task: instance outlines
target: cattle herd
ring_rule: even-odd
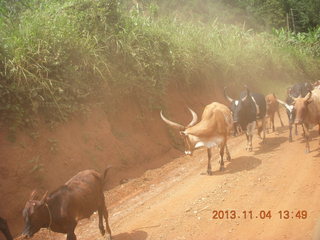
[[[314,84],[306,83],[298,83],[287,89],[287,97],[284,102],[272,94],[265,96],[259,93],[250,92],[247,86],[237,99],[231,98],[227,93],[227,88],[224,89],[224,96],[230,103],[230,108],[218,102],[214,102],[206,106],[199,121],[196,113],[189,108],[192,118],[191,122],[186,126],[174,122],[166,118],[161,110],[160,116],[163,121],[171,127],[178,130],[184,142],[186,155],[192,155],[195,149],[202,147],[207,148],[208,160],[207,171],[208,175],[212,175],[211,162],[211,149],[217,145],[220,150],[220,171],[224,170],[224,153],[226,153],[227,161],[231,160],[227,142],[232,131],[235,135],[245,133],[247,142],[246,151],[252,151],[252,144],[253,132],[257,128],[259,137],[264,141],[266,132],[270,129],[275,132],[274,117],[277,112],[281,125],[283,124],[279,111],[279,104],[285,107],[288,118],[289,126],[289,141],[292,142],[292,129],[295,125],[295,133],[297,134],[297,126],[302,126],[303,134],[306,140],[305,152],[309,153],[310,149],[309,143],[310,137],[309,130],[313,125],[318,124],[320,133],[320,80]],[[77,240],[74,231],[79,220],[90,217],[94,212],[98,210],[100,233],[105,236],[104,219],[106,225],[107,239],[112,240],[111,232],[108,222],[108,213],[105,204],[103,189],[110,166],[101,174],[93,170],[87,170],[80,172],[50,194],[46,193],[39,199],[36,190],[32,192],[23,210],[23,215],[25,226],[21,237],[30,238],[42,228],[47,228],[55,232],[67,234],[67,240]],[[0,230],[8,240],[13,239],[5,219],[0,217]],[[270,125],[265,124],[268,117]]]

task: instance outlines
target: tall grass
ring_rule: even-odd
[[[81,109],[89,102],[106,101],[110,108],[116,108],[118,102],[125,98],[129,98],[141,105],[145,111],[159,107],[169,85],[173,83],[185,88],[215,83],[226,86],[232,82],[249,82],[256,88],[272,89],[275,82],[280,81],[282,85],[299,80],[316,80],[319,76],[319,30],[309,35],[290,34],[276,31],[272,34],[254,32],[240,27],[219,24],[215,22],[206,24],[189,22],[179,22],[172,18],[145,16],[137,9],[124,12],[119,6],[119,2],[115,0],[70,0],[66,1],[56,0],[35,1],[32,7],[26,7],[17,14],[2,16],[0,22],[0,121],[14,128],[34,123],[35,116],[42,116],[50,120],[66,120],[70,114]]]

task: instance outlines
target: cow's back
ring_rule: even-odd
[[[229,134],[232,128],[232,115],[230,109],[226,106],[222,104],[217,102],[214,102],[206,106],[203,112],[202,117],[200,122],[194,126],[186,130],[189,134],[193,134],[202,137],[212,136],[212,133],[216,133],[222,135]]]
[[[316,124],[320,122],[320,89],[315,88],[312,92],[311,101],[309,105],[308,103],[308,114],[307,121],[312,124]]]
[[[266,103],[265,96],[261,94],[257,93],[253,93],[251,94],[254,99],[256,103],[259,107],[259,113],[257,115],[257,119],[261,119],[265,117],[266,113]]]
[[[314,88],[313,87],[310,83],[306,82],[301,82],[293,85],[290,92],[291,95],[296,98],[300,96],[303,97],[305,97],[309,91],[310,91]]]

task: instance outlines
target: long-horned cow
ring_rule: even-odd
[[[310,152],[309,139],[309,128],[311,125],[318,124],[319,128],[319,136],[320,134],[320,89],[315,89],[311,92],[310,90],[309,93],[304,97],[297,97],[299,98],[292,97],[294,100],[294,107],[296,110],[295,124],[302,124],[305,134],[306,143],[306,147],[305,149],[306,153]]]
[[[13,240],[13,238],[10,231],[6,220],[0,217],[0,231],[3,233],[7,240]]]
[[[235,100],[228,96],[226,92],[226,87],[224,90],[224,94],[227,99],[231,102],[231,109],[233,117],[233,121],[234,125],[239,125],[246,134],[247,140],[246,150],[252,151],[252,143],[253,131],[258,123],[258,134],[261,138],[261,132],[263,132],[263,141],[265,138],[265,126],[266,104],[265,98],[262,94],[254,93],[250,93],[249,89],[246,86],[246,91],[240,92],[240,99]]]
[[[198,148],[203,147],[207,147],[208,160],[207,173],[212,176],[211,161],[211,148],[215,146],[220,146],[220,171],[224,170],[224,150],[226,150],[227,158],[229,160],[231,159],[230,154],[228,150],[227,143],[227,139],[231,130],[232,126],[232,116],[230,111],[227,106],[216,102],[213,102],[205,107],[200,122],[197,123],[198,119],[197,114],[189,108],[189,110],[193,117],[191,122],[186,126],[173,122],[164,117],[161,110],[160,115],[163,121],[170,126],[180,131],[180,135],[181,135],[184,141],[185,147],[185,154],[192,155],[193,151]]]
[[[271,127],[273,132],[275,131],[274,120],[275,113],[277,113],[278,116],[280,120],[281,126],[283,127],[284,125],[281,118],[279,111],[279,103],[277,100],[277,98],[273,92],[272,94],[270,94],[266,95],[265,100],[266,100],[267,108],[266,113],[267,111],[267,115],[270,119],[270,129]]]
[[[103,216],[105,221],[108,234],[108,239],[111,240],[111,231],[108,222],[108,213],[105,204],[103,189],[107,172],[109,168],[107,168],[102,175],[93,170],[89,170],[81,171],[60,187],[49,195],[46,193],[41,200],[36,200],[36,192],[33,191],[23,210],[23,214],[25,225],[22,235],[26,238],[30,238],[42,228],[48,228],[55,232],[67,234],[67,240],[76,240],[76,236],[74,232],[78,221],[84,218],[88,218],[96,211],[98,211],[99,219],[99,228],[102,235],[104,235],[105,231],[103,223]]]

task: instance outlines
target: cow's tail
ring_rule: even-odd
[[[106,182],[106,178],[108,171],[114,166],[109,165],[104,171],[102,178],[102,186],[104,186]]]

